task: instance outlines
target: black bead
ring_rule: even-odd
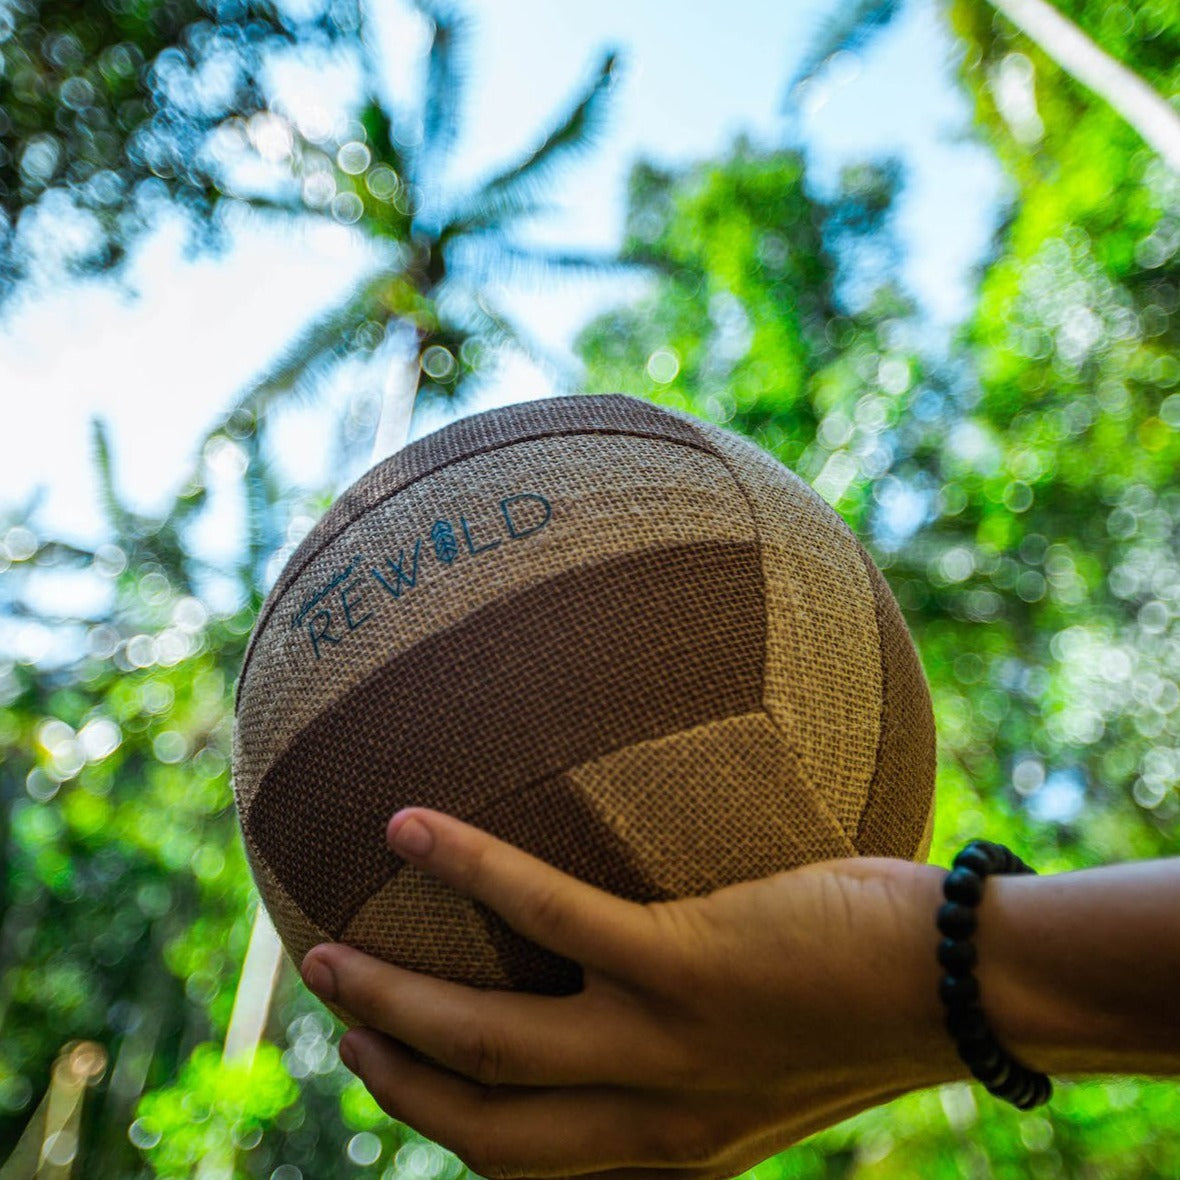
[[[946,902],[939,907],[936,920],[938,928],[943,935],[949,938],[964,939],[974,933],[977,923],[975,909],[954,902]]]
[[[1034,1102],[1037,1090],[1035,1077],[1028,1070],[1024,1070],[1019,1085],[1011,1095],[1009,1100],[1020,1109],[1028,1109]]]
[[[939,987],[940,996],[946,1005],[959,1005],[974,1004],[979,1000],[980,992],[978,983],[974,976],[968,974],[963,976],[945,976],[940,980]]]
[[[992,860],[985,851],[974,844],[970,844],[957,854],[952,863],[954,868],[967,868],[982,878],[992,872]]]
[[[958,867],[951,870],[943,881],[943,893],[946,900],[970,906],[977,906],[982,898],[983,888],[983,881],[975,871],[965,867]]]
[[[949,1008],[945,1017],[945,1024],[952,1037],[957,1041],[965,1039],[978,1039],[987,1029],[986,1017],[978,1006],[971,1005],[961,1008]]]
[[[988,1076],[980,1079],[989,1091],[998,1097],[1006,1097],[1006,1092],[1011,1086],[1016,1071],[1019,1067],[1013,1060],[1005,1055],[997,1067],[989,1071]]]
[[[1008,1056],[988,1031],[982,1037],[959,1040],[957,1044],[962,1059],[973,1072],[977,1069],[988,1076],[996,1072]]]
[[[988,864],[987,873],[993,873],[1001,871],[1004,861],[1003,846],[981,839],[975,839],[966,847],[976,849],[986,857]]]
[[[1011,1064],[1009,1059],[1001,1052],[997,1055],[966,1063],[971,1074],[987,1088],[989,1092],[996,1093],[998,1087],[1010,1077]]]
[[[937,960],[949,975],[956,976],[969,974],[977,961],[977,952],[974,943],[965,940],[943,939],[939,944],[937,952]]]
[[[937,959],[947,973],[939,981],[940,997],[945,1008],[945,1024],[967,1069],[994,1095],[1026,1111],[1048,1100],[1052,1093],[1052,1084],[1046,1075],[1030,1069],[1008,1055],[991,1031],[979,1002],[979,985],[972,973],[978,954],[970,939],[977,926],[977,907],[982,897],[983,879],[993,873],[1036,873],[1005,846],[980,839],[971,841],[955,858],[952,869],[943,880],[943,893],[947,899],[937,912],[937,927],[944,936],[937,949]]]

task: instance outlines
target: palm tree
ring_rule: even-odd
[[[1172,169],[1180,172],[1180,113],[1143,79],[1106,52],[1047,0],[986,0],[993,8],[1004,15],[1065,71],[1104,100],[1151,146]],[[816,75],[837,52],[863,46],[870,37],[890,23],[901,11],[903,0],[849,0],[825,21],[787,88],[790,93]]]
[[[258,416],[275,399],[376,341],[388,374],[376,453],[388,453],[404,438],[421,371],[429,377],[432,396],[454,396],[473,371],[487,346],[511,345],[536,358],[541,352],[497,305],[486,289],[487,280],[552,271],[604,272],[620,265],[615,258],[528,248],[513,240],[512,230],[544,208],[544,189],[560,167],[590,145],[600,125],[618,60],[613,52],[604,52],[586,85],[525,156],[509,164],[468,192],[451,192],[445,178],[448,157],[456,142],[464,80],[460,65],[468,32],[466,20],[439,0],[411,0],[428,25],[428,62],[424,91],[417,111],[397,111],[382,97],[375,64],[363,36],[365,92],[359,119],[364,139],[314,143],[289,124],[291,172],[287,195],[250,200],[256,210],[305,217],[332,217],[354,223],[376,249],[377,262],[342,302],[321,312],[245,391],[238,406]]]

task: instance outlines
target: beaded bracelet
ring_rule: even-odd
[[[980,1003],[980,988],[972,970],[977,960],[976,947],[970,940],[976,928],[976,909],[982,897],[983,879],[990,874],[1019,874],[1036,873],[1004,845],[974,839],[959,852],[942,884],[945,901],[937,912],[937,926],[943,937],[937,951],[937,959],[947,973],[940,981],[939,994],[946,1008],[946,1026],[965,1065],[990,1093],[1026,1111],[1049,1100],[1053,1088],[1048,1077],[1023,1065],[1002,1048],[988,1024]]]

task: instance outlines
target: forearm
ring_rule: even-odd
[[[990,876],[985,883],[975,937],[982,1006],[999,1041],[1022,1063],[1053,1076],[1103,1074],[1180,1075],[1180,858],[1108,866],[1047,876]],[[932,916],[940,899],[943,870],[923,869],[921,890],[930,906],[930,955],[938,943]]]

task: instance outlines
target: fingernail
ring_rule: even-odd
[[[325,999],[334,999],[336,994],[336,984],[334,974],[329,966],[321,960],[317,958],[306,964],[303,970],[303,977],[306,984],[318,997]]]
[[[414,857],[425,857],[432,850],[434,841],[432,833],[420,820],[410,817],[394,827],[391,838],[394,849],[399,852]]]
[[[358,1074],[358,1060],[354,1044],[355,1043],[346,1036],[341,1041],[339,1047],[339,1053],[341,1061],[350,1072]]]

